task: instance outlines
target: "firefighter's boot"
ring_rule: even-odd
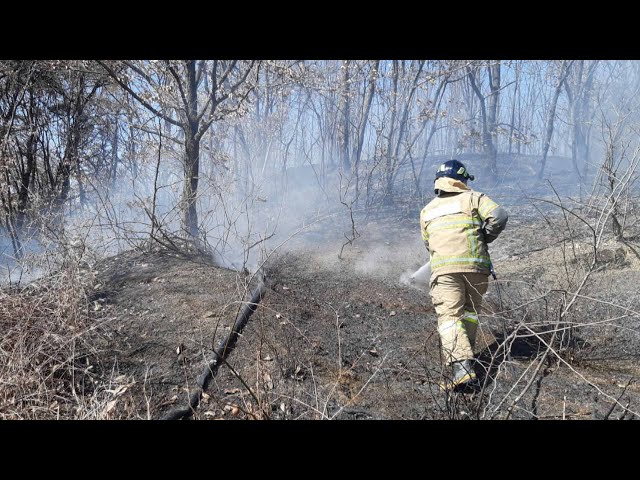
[[[473,368],[473,360],[464,360],[462,361],[457,361],[452,363],[452,371],[453,375],[451,381],[441,384],[441,388],[444,390],[465,391],[470,388],[475,388],[477,383],[476,380],[476,374]]]

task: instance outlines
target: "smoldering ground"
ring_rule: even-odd
[[[637,237],[634,114],[620,115],[619,105],[633,98],[630,77],[613,75],[588,112],[571,99],[587,98],[588,86],[568,62],[502,65],[504,89],[482,96],[488,103],[503,94],[495,131],[497,171],[492,172],[478,101],[470,89],[467,112],[458,86],[477,80],[481,71],[493,75],[500,64],[464,65],[444,74],[421,78],[428,64],[393,62],[345,62],[319,91],[278,92],[283,103],[268,106],[275,96],[257,96],[247,115],[218,123],[203,143],[197,200],[199,239],[181,242],[185,173],[179,149],[166,148],[166,135],[151,135],[136,162],[116,161],[117,180],[110,185],[84,171],[85,204],[72,194],[53,222],[44,208],[22,240],[25,255],[16,262],[6,257],[14,288],[2,292],[3,354],[12,376],[3,392],[2,415],[26,418],[156,418],[184,402],[214,345],[228,332],[261,267],[273,282],[233,353],[205,396],[197,418],[613,418],[638,415],[634,363],[638,351],[634,284]],[[430,200],[432,175],[440,161],[456,157],[478,178],[471,186],[490,195],[511,213],[507,231],[490,249],[499,280],[490,284],[478,353],[487,368],[484,393],[473,398],[444,396],[435,386],[445,373],[439,354],[434,313],[426,290],[405,283],[406,276],[427,261],[418,226],[419,210]],[[545,98],[545,109],[533,108],[519,118],[518,100]],[[561,118],[547,143],[548,118]],[[543,176],[538,179],[543,149],[548,148]],[[615,240],[613,214],[624,234]],[[489,93],[489,77],[474,85]],[[116,160],[125,149],[111,140]],[[588,127],[590,152],[583,152]],[[346,108],[359,98],[363,108]],[[527,82],[517,83],[517,75],[529,75]]]

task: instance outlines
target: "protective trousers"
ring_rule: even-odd
[[[488,275],[481,273],[453,273],[440,275],[432,282],[430,292],[435,310],[438,316],[438,330],[441,341],[444,360],[448,364],[473,358],[473,348],[475,344],[478,325],[478,318],[483,296],[486,292],[488,287]]]

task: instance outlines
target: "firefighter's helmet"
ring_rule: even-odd
[[[469,174],[464,164],[457,160],[453,159],[447,161],[440,165],[436,173],[436,179],[442,177],[446,177],[453,178],[462,182],[466,185],[468,180],[474,180],[474,176]]]

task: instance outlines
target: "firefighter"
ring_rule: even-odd
[[[452,380],[442,385],[443,389],[462,390],[476,383],[473,352],[478,324],[478,315],[483,297],[488,287],[488,277],[493,271],[487,245],[494,241],[506,226],[508,216],[506,210],[485,195],[469,188],[466,183],[474,178],[460,161],[453,159],[440,165],[435,176],[434,189],[436,196],[421,212],[420,219],[422,236],[430,256],[431,273],[430,282],[430,293],[438,318],[438,329],[445,363],[452,366]]]

